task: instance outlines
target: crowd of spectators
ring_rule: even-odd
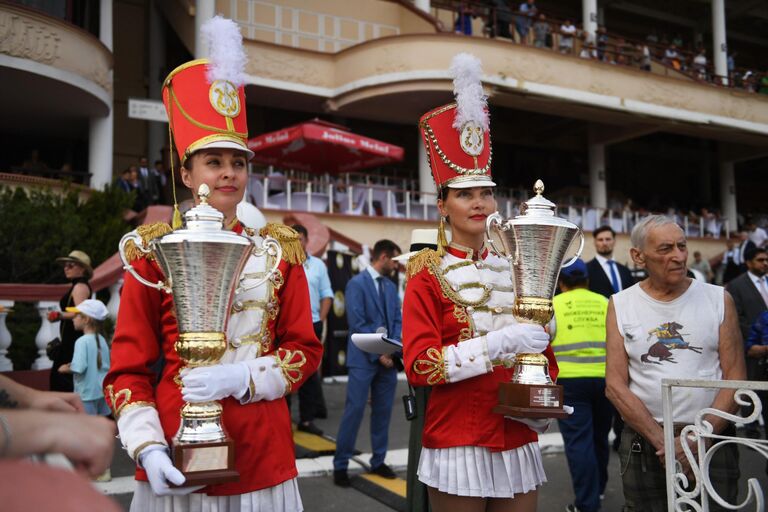
[[[629,66],[652,72],[652,62],[660,63],[658,73],[665,73],[669,70],[677,71],[701,81],[740,88],[753,93],[768,94],[768,72],[737,68],[735,64],[737,53],[733,52],[728,55],[726,76],[717,76],[702,42],[685,41],[678,32],[672,35],[651,33],[643,40],[631,40],[616,34],[609,34],[605,26],[599,26],[595,34],[585,31],[582,26],[571,19],[557,19],[541,11],[536,4],[536,0],[526,0],[520,3],[503,0],[490,0],[486,2],[462,2],[455,11],[454,32],[466,35],[473,35],[472,18],[482,18],[484,22],[483,32],[486,36],[505,38],[520,44],[555,50],[561,53],[575,55],[585,59],[597,60],[611,64]]]
[[[162,161],[158,160],[154,163],[154,167],[150,167],[146,157],[141,157],[137,164],[129,166],[121,171],[120,175],[115,182],[115,186],[127,193],[135,192],[135,197],[132,211],[140,212],[149,206],[159,204],[170,204],[171,199],[169,191],[169,178]]]

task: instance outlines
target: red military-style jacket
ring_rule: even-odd
[[[111,368],[104,381],[105,394],[117,420],[123,445],[135,461],[141,449],[153,444],[169,444],[179,427],[182,402],[179,372],[183,364],[174,348],[178,333],[172,295],[143,285],[126,272],[111,356]],[[287,262],[303,254],[293,231],[284,226],[268,225],[266,233],[277,238],[284,250],[284,259],[280,261],[277,273],[264,285],[236,295],[227,330],[228,347],[221,363],[245,361],[263,356],[275,356],[273,367],[284,375],[286,393],[294,391],[316,370],[322,356],[322,346],[315,335],[312,322],[307,281],[300,261]],[[201,491],[209,495],[235,495],[271,487],[297,476],[290,417],[284,398],[243,404],[232,397],[222,399],[224,427],[235,445],[235,468],[241,474],[238,482],[207,486]],[[152,283],[165,279],[159,267],[151,258],[142,257],[132,262],[136,271]],[[251,256],[241,277],[255,279],[263,275],[268,257]],[[259,238],[250,230],[237,224],[234,230],[241,234],[244,228],[252,238]],[[146,474],[138,467],[135,478],[146,481]]]
[[[403,307],[403,347],[405,367],[409,382],[415,386],[433,386],[426,412],[422,441],[424,447],[434,449],[461,446],[479,446],[495,451],[510,450],[538,440],[537,434],[522,423],[509,419],[491,411],[497,405],[499,383],[511,381],[514,353],[492,362],[486,350],[476,351],[467,357],[459,357],[447,348],[472,339],[475,348],[485,346],[480,340],[486,333],[516,322],[512,314],[514,295],[509,262],[485,249],[480,256],[471,249],[451,244],[442,258],[433,250],[425,249],[413,256],[408,262],[408,276]],[[555,380],[559,370],[552,350],[550,346],[543,354],[548,358],[550,375]]]

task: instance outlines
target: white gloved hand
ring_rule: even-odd
[[[505,416],[508,418],[526,425],[532,430],[540,434],[545,433],[548,429],[550,425],[553,420],[552,418],[542,418],[538,419],[528,418],[524,418]]]
[[[499,358],[502,354],[517,353],[541,353],[546,349],[549,343],[549,335],[545,331],[543,327],[537,324],[518,323],[506,326],[498,330],[494,331],[488,332],[486,337],[490,359],[493,360]]]
[[[532,430],[540,434],[545,433],[548,429],[553,420],[552,418],[545,418],[539,419],[504,416],[507,418],[525,424]],[[573,413],[574,409],[570,406],[564,405],[563,408],[569,415]]]
[[[239,363],[230,363],[182,370],[181,374],[183,399],[188,402],[203,402],[222,399],[231,396],[237,399],[241,398],[249,391],[250,371],[248,367],[243,361]]]
[[[205,486],[195,486],[179,488],[170,488],[169,482],[175,485],[182,485],[186,480],[184,476],[173,464],[164,447],[157,445],[152,445],[141,452],[139,456],[142,465],[145,470],[151,487],[154,493],[159,496],[173,495],[178,496],[189,494],[204,487]]]

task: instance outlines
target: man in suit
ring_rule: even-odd
[[[765,249],[754,247],[753,242],[746,240],[751,245],[744,254],[744,259],[747,270],[727,284],[726,289],[733,297],[738,317],[741,332],[743,341],[748,338],[751,326],[760,315],[768,309],[768,284],[765,279],[768,272],[768,255]],[[757,364],[759,360],[754,358],[746,357],[747,375],[749,380],[757,380],[757,373],[760,369]],[[755,423],[747,425],[747,434],[751,437],[759,437],[759,432]],[[748,406],[742,409],[743,415],[750,415],[752,408]]]
[[[613,260],[613,254],[615,243],[615,232],[610,226],[602,225],[592,232],[597,256],[587,263],[587,272],[590,277],[588,284],[589,290],[602,295],[608,298],[612,295],[632,286],[635,281],[629,268]],[[612,445],[613,451],[618,451],[622,431],[624,423],[618,411],[614,411],[612,428],[616,437]]]
[[[346,403],[337,438],[337,446],[334,458],[334,484],[344,487],[351,486],[347,471],[349,460],[354,452],[356,438],[370,392],[371,402],[371,434],[372,456],[370,462],[370,472],[386,478],[395,478],[394,472],[384,463],[388,442],[388,431],[396,385],[396,371],[392,356],[364,353],[349,340],[347,354],[348,379]],[[350,335],[354,333],[367,333],[386,332],[387,337],[401,339],[401,309],[396,285],[389,277],[398,266],[398,262],[392,259],[402,254],[400,249],[393,241],[381,240],[374,245],[371,255],[371,264],[348,282],[345,292],[346,311]]]
[[[615,244],[615,231],[609,226],[605,225],[596,229],[593,233],[596,255],[587,265],[589,280],[589,290],[609,298],[613,294],[634,285],[634,279],[629,268],[613,260],[613,252]]]
[[[145,157],[141,157],[139,163],[139,177],[140,187],[146,196],[149,203],[149,205],[158,204],[160,196],[160,178],[155,169],[150,169],[148,166],[148,159]]]
[[[735,258],[736,262],[739,267],[739,272],[743,273],[748,271],[747,260],[747,254],[757,247],[753,241],[749,237],[749,231],[743,229],[739,234],[740,240],[739,244],[736,248]]]

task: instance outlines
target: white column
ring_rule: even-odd
[[[588,148],[589,181],[590,187],[590,203],[593,208],[607,208],[607,189],[605,171],[605,144],[590,144]]]
[[[722,214],[724,218],[728,220],[730,230],[735,231],[738,225],[737,214],[737,207],[735,181],[735,177],[734,162],[719,162],[720,186],[720,191],[721,195],[720,199]]]
[[[89,134],[89,145],[88,170],[91,174],[90,187],[96,189],[101,189],[112,181],[113,167],[113,109],[112,98],[110,97],[109,113],[104,117],[95,117],[90,119]],[[99,37],[102,43],[112,52],[113,46],[113,0],[100,0],[100,16]],[[112,71],[110,71],[110,83],[112,83]]]
[[[195,19],[195,58],[204,58],[208,56],[208,49],[202,37],[201,30],[201,26],[208,20],[215,16],[215,0],[196,0]]]
[[[582,15],[583,19],[582,22],[584,32],[591,35],[593,42],[597,28],[598,15],[597,4],[597,0],[582,0]]]
[[[434,205],[436,189],[430,168],[425,147],[424,146],[421,135],[419,134],[418,146],[419,178],[419,191],[422,193],[421,198],[422,203],[426,202]],[[432,195],[423,195],[425,194],[434,194]]]
[[[431,4],[430,0],[414,0],[414,6],[419,9],[423,11],[428,13],[430,12]]]
[[[109,313],[110,318],[115,321],[117,320],[117,315],[119,310],[120,302],[120,292],[124,282],[125,281],[121,278],[109,287],[110,298],[106,306]]]
[[[712,12],[713,50],[712,51],[715,74],[723,77],[727,77],[727,53],[726,30],[725,5],[725,0],[712,0],[711,8]],[[726,80],[723,84],[728,84]]]
[[[46,348],[48,343],[60,335],[60,327],[59,322],[51,323],[47,318],[49,311],[59,311],[59,303],[55,301],[41,301],[37,303],[37,308],[42,321],[41,326],[35,338],[35,344],[38,350],[38,357],[32,364],[32,370],[39,370],[51,368],[52,362],[48,357],[46,353]]]
[[[11,334],[6,325],[6,318],[9,312],[14,305],[14,301],[6,300],[0,300],[0,371],[13,371],[13,364],[7,356],[9,348],[12,342]]]

